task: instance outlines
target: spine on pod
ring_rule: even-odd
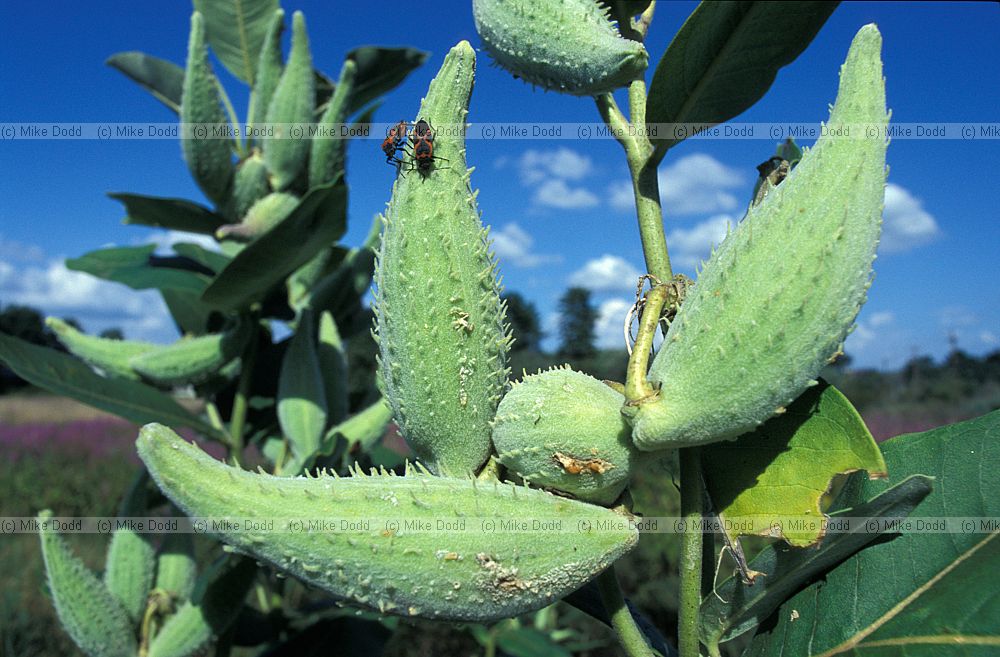
[[[120,603],[134,625],[139,625],[153,581],[155,560],[153,547],[149,541],[149,535],[138,532],[128,526],[116,528],[107,550],[104,582],[108,590]],[[119,509],[119,516],[125,518],[146,515],[146,487],[149,477],[143,470],[132,484]]]
[[[315,81],[304,15],[299,10],[293,14],[292,43],[289,58],[271,99],[266,115],[268,124],[283,124],[275,129],[275,138],[263,141],[264,158],[271,176],[272,188],[281,191],[291,186],[307,164],[310,141],[304,133],[297,133],[298,129],[305,130],[305,124],[312,123],[315,101]]]
[[[181,142],[184,158],[194,179],[208,198],[218,205],[223,205],[227,200],[233,175],[232,154],[230,140],[212,138],[211,126],[229,124],[221,105],[219,82],[212,71],[208,59],[208,51],[205,41],[205,29],[202,15],[196,11],[192,16],[187,61],[183,84],[180,113],[181,119],[189,128]],[[199,124],[208,128],[196,128]]]
[[[546,89],[580,96],[597,95],[610,92],[642,76],[648,65],[648,53],[640,42],[623,38],[609,17],[607,9],[594,0],[473,0],[473,12],[476,28],[486,48],[497,63],[515,76]]]
[[[314,531],[233,531],[218,536],[236,550],[271,564],[354,605],[386,614],[459,621],[490,621],[526,613],[544,607],[582,586],[637,544],[637,530],[612,510],[507,483],[436,477],[411,471],[407,476],[356,472],[350,477],[283,477],[251,473],[222,464],[160,425],[148,425],[140,431],[137,451],[168,498],[193,517],[235,516],[284,519],[275,522],[305,522],[319,518],[344,518],[344,525],[316,526]],[[528,542],[518,532],[495,532],[470,531],[473,524],[525,518],[554,531],[538,532]],[[436,522],[449,517],[449,532]]]
[[[812,384],[822,367],[839,351],[866,296],[879,235],[884,192],[887,117],[880,55],[881,36],[873,24],[859,30],[842,69],[838,96],[825,133],[779,186],[775,187],[726,238],[712,256],[672,324],[648,374],[651,381],[660,385],[658,395],[647,403],[623,408],[631,416],[634,443],[641,449],[652,450],[708,443],[738,437],[779,412]],[[870,129],[878,133],[874,138],[864,137]]]
[[[471,170],[466,171],[464,137],[441,134],[434,137],[434,156],[448,160],[439,166],[436,159],[428,169],[421,168],[396,180],[386,213],[376,272],[376,326],[380,352],[379,379],[404,437],[432,471],[457,475],[478,470],[490,453],[491,422],[508,382],[507,355],[510,338],[493,257],[470,184]],[[422,103],[418,119],[450,126],[464,126],[473,83],[476,54],[464,40],[450,51]],[[407,155],[403,167],[416,167],[411,153]]]
[[[129,365],[131,359],[156,349],[157,345],[143,342],[107,339],[84,334],[65,322],[53,317],[47,317],[46,324],[56,335],[59,341],[74,355],[107,374],[123,378],[138,380],[139,376]]]
[[[72,554],[63,539],[52,526],[52,513],[46,510],[39,513],[40,538],[48,585],[61,624],[79,648],[90,657],[135,657],[137,646],[133,628],[125,611],[100,580],[76,557]]]
[[[218,370],[238,357],[242,352],[253,332],[253,327],[250,322],[240,320],[235,327],[223,333],[181,339],[171,345],[161,346],[152,351],[139,355],[130,361],[131,367],[144,378],[157,384],[165,386],[175,386],[197,383],[205,380]]]

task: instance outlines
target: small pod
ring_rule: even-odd
[[[272,186],[275,190],[282,191],[290,187],[307,165],[310,142],[308,135],[308,125],[312,123],[315,103],[315,80],[304,16],[299,10],[293,14],[292,43],[289,57],[268,107],[266,118],[268,124],[281,124],[275,126],[275,137],[264,140],[262,144],[264,159],[270,173]]]
[[[256,201],[245,214],[241,223],[224,225],[217,229],[215,236],[219,240],[227,239],[239,242],[249,242],[262,235],[289,216],[299,203],[299,197],[285,192],[273,192]]]
[[[259,151],[255,148],[250,155],[237,165],[232,196],[232,216],[238,221],[243,220],[252,206],[271,192],[267,168]]]
[[[46,326],[54,332],[58,340],[74,355],[106,374],[118,377],[136,380],[140,378],[130,365],[131,359],[157,349],[157,345],[140,341],[117,340],[87,335],[79,331],[65,321],[49,316],[46,320]]]
[[[880,54],[881,36],[873,24],[859,30],[842,69],[838,97],[823,135],[781,184],[770,191],[714,252],[676,316],[651,367],[648,378],[660,387],[653,399],[623,408],[633,424],[633,440],[638,448],[650,450],[690,446],[739,437],[780,412],[815,381],[821,369],[837,355],[867,294],[879,236],[886,174],[885,164],[887,115]]]
[[[131,367],[144,378],[157,384],[165,386],[177,386],[198,383],[205,380],[239,356],[250,338],[252,325],[248,322],[240,321],[238,325],[226,332],[195,337],[183,338],[170,345],[162,346],[133,358],[130,362]]]
[[[630,438],[630,427],[620,413],[625,397],[609,386],[589,376],[572,370],[568,366],[528,376],[513,386],[500,403],[495,420],[493,441],[502,464],[520,475],[527,483],[564,492],[583,500],[605,505],[613,504],[627,485],[635,454]]]
[[[642,76],[648,65],[648,54],[641,42],[623,38],[609,17],[607,8],[594,0],[473,0],[473,13],[477,30],[487,50],[496,62],[515,76],[544,89],[580,96],[592,96],[611,92]]]
[[[259,56],[252,92],[252,107],[250,113],[250,121],[252,126],[259,126],[266,121],[270,103],[279,82],[283,69],[281,38],[284,28],[285,11],[279,8],[275,11],[265,37]]]
[[[127,522],[114,530],[107,552],[104,578],[104,582],[110,592],[120,603],[135,626],[140,625],[154,578],[155,552],[148,534],[137,531]],[[144,469],[134,480],[119,509],[119,517],[127,518],[146,515],[146,486],[149,478]]]

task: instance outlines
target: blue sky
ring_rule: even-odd
[[[915,353],[944,356],[952,332],[961,348],[978,355],[1000,348],[1000,185],[1000,140],[899,140],[890,145],[885,233],[868,302],[846,347],[860,365],[895,368]],[[105,245],[177,239],[156,230],[121,225],[122,208],[104,193],[118,191],[205,200],[189,177],[177,141],[0,141],[0,303],[30,303],[49,314],[78,317],[89,332],[120,325],[129,337],[167,341],[176,336],[158,297],[67,272],[60,261]],[[484,221],[492,226],[506,286],[535,302],[548,329],[556,327],[558,297],[570,283],[591,287],[603,314],[598,328],[604,345],[620,344],[620,328],[642,261],[623,153],[614,141],[471,141],[467,151]],[[853,34],[864,24],[875,21],[883,34],[888,103],[897,122],[1000,122],[1000,8],[994,3],[856,3],[843,3],[802,56],[780,72],[768,95],[736,121],[820,122],[836,94],[838,72]],[[139,49],[183,65],[190,9],[184,2],[119,3],[2,4],[0,15],[6,30],[0,45],[0,122],[171,122],[174,115],[103,61],[114,52]],[[429,61],[387,97],[375,120],[389,121],[412,117],[446,50],[463,38],[479,48],[468,1],[341,3],[357,10],[330,10],[330,3],[286,0],[285,9],[306,12],[315,66],[334,76],[348,50],[359,45],[411,45],[431,52]],[[773,141],[691,139],[673,149],[660,167],[666,229],[676,269],[690,274],[729,221],[739,218],[752,190],[756,165],[773,153]],[[469,121],[586,122],[598,120],[592,100],[537,91],[495,66],[481,53]],[[375,141],[356,140],[349,149],[350,227],[346,240],[357,244],[388,198],[395,171],[386,165]],[[647,45],[655,63],[695,3],[660,2]],[[241,116],[245,116],[245,87],[216,67]]]

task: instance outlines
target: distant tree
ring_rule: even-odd
[[[114,327],[103,330],[98,336],[105,339],[116,340],[124,340],[125,338],[123,331],[117,327]]]
[[[512,351],[539,350],[543,334],[540,327],[540,320],[536,307],[519,293],[513,292],[503,295],[503,297],[507,304],[507,318],[510,323],[515,340]]]
[[[8,305],[0,311],[0,332],[5,333],[37,345],[51,346],[53,340],[50,332],[46,329],[43,315],[37,310],[28,306]]]
[[[594,328],[597,317],[597,312],[591,302],[589,290],[578,287],[572,287],[567,290],[560,301],[560,332],[561,342],[558,352],[560,357],[571,359],[587,358],[596,354]]]

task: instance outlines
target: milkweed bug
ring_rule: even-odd
[[[449,161],[445,158],[439,157],[434,155],[434,145],[435,131],[432,125],[427,121],[420,118],[414,126],[410,139],[412,143],[414,164],[411,165],[411,169],[414,168],[423,172],[428,172],[434,160]]]
[[[401,120],[397,125],[389,128],[387,132],[387,137],[382,143],[381,147],[383,152],[386,156],[386,163],[392,164],[395,163],[398,169],[402,164],[402,160],[395,155],[399,150],[403,149],[407,135],[408,129],[408,124],[405,120]]]

